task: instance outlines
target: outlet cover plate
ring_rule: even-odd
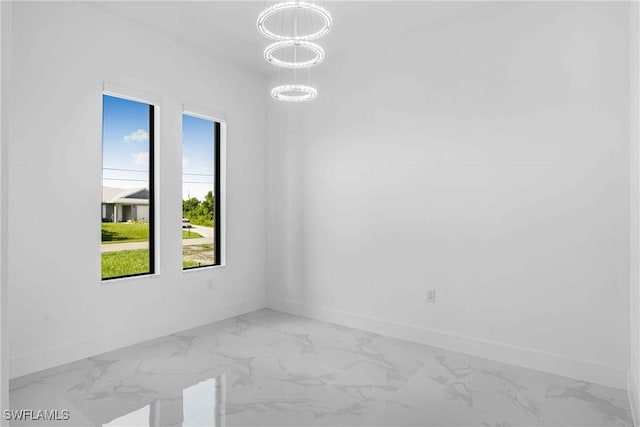
[[[428,289],[426,295],[426,302],[431,303],[435,303],[435,297],[436,297],[435,293],[435,289]]]

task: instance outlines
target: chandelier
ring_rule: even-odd
[[[274,41],[264,49],[264,57],[267,62],[278,67],[278,85],[272,89],[271,96],[276,100],[292,102],[306,101],[314,99],[317,95],[317,91],[310,83],[310,68],[321,64],[325,58],[325,53],[322,47],[313,41],[325,36],[331,29],[334,24],[331,15],[325,8],[311,2],[295,0],[278,3],[268,7],[261,12],[257,19],[257,29],[265,37]],[[282,74],[288,74],[284,79],[289,82],[284,83]]]

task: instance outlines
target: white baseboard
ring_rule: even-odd
[[[268,298],[267,308],[360,329],[458,352],[595,383],[628,391],[634,418],[634,422],[638,422],[638,395],[634,382],[628,379],[624,369],[509,345],[476,338],[462,336],[336,310],[274,298]],[[145,325],[108,336],[90,338],[43,349],[37,352],[15,356],[10,361],[10,369],[11,379],[159,337],[265,308],[263,299],[255,299],[232,305],[214,308],[178,318],[168,318],[158,322]]]
[[[159,321],[136,327],[132,327],[104,336],[94,336],[89,338],[42,349],[36,352],[18,355],[11,358],[9,364],[9,370],[11,379],[15,378],[68,363],[167,335],[265,308],[264,298],[258,298],[235,304],[217,307],[180,317],[166,318]]]
[[[640,413],[638,412],[640,408],[639,405],[639,398],[637,386],[635,381],[633,377],[630,371],[627,376],[627,392],[634,426],[640,426]]]
[[[276,298],[267,298],[267,308],[329,322],[406,340],[519,366],[616,388],[623,390],[627,388],[626,369],[603,365],[595,362],[573,359],[568,357],[477,338],[463,336],[360,315]]]

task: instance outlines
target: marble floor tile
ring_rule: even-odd
[[[375,334],[269,310],[260,311],[171,335],[12,380],[10,398],[11,410],[68,410],[69,419],[56,421],[28,420],[14,421],[11,426],[97,426],[101,427],[146,426],[383,426],[632,426],[626,392]]]

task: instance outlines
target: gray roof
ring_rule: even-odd
[[[146,188],[119,188],[102,186],[102,203],[111,203],[134,204],[139,204],[144,205],[149,203],[149,190]]]

